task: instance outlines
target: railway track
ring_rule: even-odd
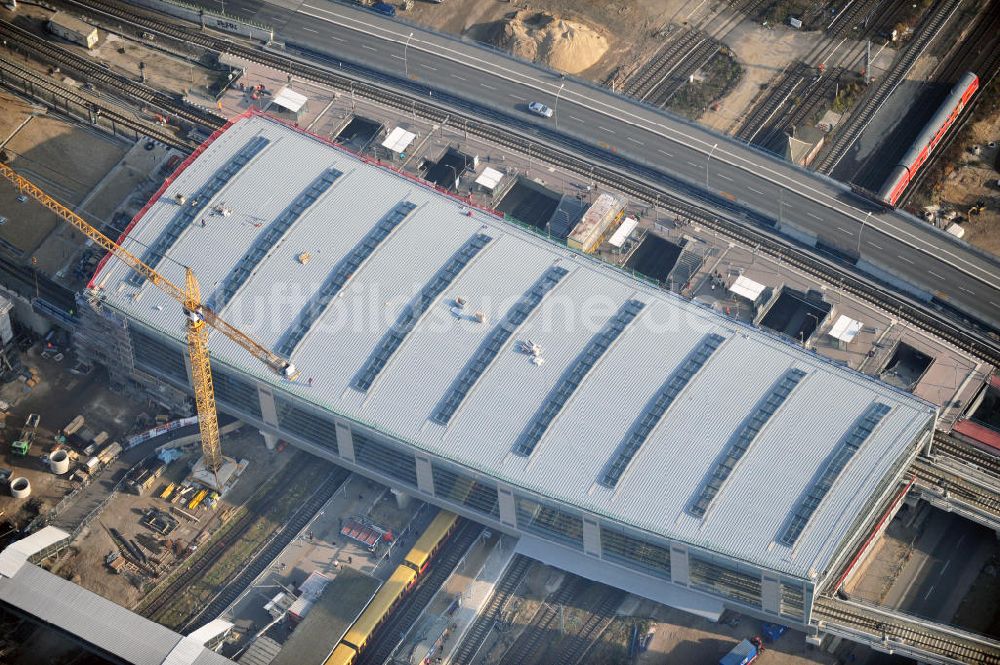
[[[714,39],[707,37],[695,46],[662,82],[646,100],[659,108],[664,108],[670,101],[688,82],[691,76],[710,61],[721,48],[721,43]]]
[[[739,0],[729,3],[739,12],[745,15],[749,19],[754,19],[757,13],[766,2],[768,0]]]
[[[683,28],[682,36],[671,41],[663,47],[627,81],[623,89],[624,94],[649,103],[659,108],[664,108],[689,80],[691,75],[706,65],[723,46],[721,39],[743,20],[745,15],[753,15],[766,0],[748,0],[733,5],[731,9],[712,10],[699,27]]]
[[[853,0],[845,9],[835,16],[831,23],[827,25],[826,31],[832,39],[838,39],[846,37],[860,38],[866,35],[871,25],[865,25],[865,29],[856,35],[849,35],[861,21],[873,17],[887,0]]]
[[[946,492],[948,497],[957,499],[974,507],[984,514],[991,516],[996,520],[1000,522],[1000,495],[976,484],[968,481],[946,469],[934,465],[924,460],[918,459],[910,467],[918,484],[940,488]]]
[[[779,117],[776,122],[771,123],[766,130],[760,133],[754,138],[753,143],[774,151],[788,130],[811,124],[811,117],[822,104],[835,95],[834,91],[845,70],[838,67],[807,84],[802,98],[789,113]]]
[[[595,643],[615,618],[617,610],[627,595],[624,591],[606,586],[594,609],[585,620],[579,631],[566,639],[560,647],[560,652],[556,661],[556,665],[578,665]]]
[[[338,467],[332,471],[312,496],[307,499],[286,523],[240,571],[205,607],[186,622],[180,632],[186,634],[205,625],[216,618],[231,605],[270,564],[307,524],[318,511],[336,492],[350,476],[349,472]]]
[[[973,71],[980,77],[980,95],[992,82],[1000,70],[1000,11],[999,2],[995,0],[980,13],[979,19],[968,35],[961,39],[940,72],[935,75],[936,79],[952,83],[967,71]],[[975,102],[966,106],[952,127],[930,155],[927,161],[917,172],[896,204],[904,205],[925,179],[933,164],[943,155],[947,153],[949,147],[961,133],[961,129],[965,126],[974,113]]]
[[[854,111],[845,126],[838,129],[832,147],[822,158],[816,168],[817,172],[829,175],[868,125],[874,116],[904,78],[918,58],[959,6],[961,0],[941,0],[926,21],[916,36],[905,48],[885,77],[879,82],[877,86]]]
[[[497,582],[491,595],[486,604],[466,633],[462,642],[450,658],[451,665],[470,665],[498,620],[500,619],[507,603],[521,583],[533,560],[521,555],[516,555],[511,561],[501,578]]]
[[[35,71],[0,57],[0,85],[16,90],[45,104],[61,112],[73,115],[77,107],[89,117],[77,116],[91,124],[108,124],[127,128],[138,134],[186,152],[193,150],[197,145],[166,130],[162,126],[143,120],[131,113],[122,110],[117,104],[60,84]],[[69,104],[73,105],[74,109],[69,109]],[[45,96],[43,92],[48,94],[51,99]]]
[[[979,470],[1000,478],[1000,457],[987,453],[942,433],[936,433],[932,445],[932,453],[942,453],[975,467]]]
[[[782,152],[784,147],[782,134],[790,127],[796,127],[803,123],[825,99],[843,74],[856,66],[865,53],[858,45],[849,45],[844,53],[834,60],[834,56],[848,40],[859,39],[870,32],[874,21],[868,21],[878,13],[887,0],[851,0],[825,28],[827,36],[802,59],[780,77],[772,90],[755,105],[750,115],[740,123],[734,135],[741,139],[774,152]],[[790,104],[780,113],[794,92],[798,92],[805,88],[804,100]],[[861,20],[865,22],[865,29],[856,34],[851,34]],[[816,70],[830,69],[817,78]]]
[[[855,639],[858,633],[880,641],[883,647],[891,647],[901,655],[921,656],[920,652],[929,653],[963,663],[974,663],[978,665],[1000,665],[1000,644],[987,638],[950,628],[946,629],[904,614],[819,595],[815,600],[812,615],[813,621],[818,621],[821,630],[846,637]]]
[[[666,79],[688,54],[690,49],[696,45],[703,36],[697,30],[687,30],[680,38],[672,41],[655,56],[653,62],[642,68],[637,76],[627,83],[623,91],[625,95],[644,100]]]
[[[593,182],[616,189],[640,201],[688,218],[739,243],[744,243],[807,274],[831,284],[937,336],[976,357],[1000,365],[1000,342],[975,331],[975,324],[940,313],[940,308],[920,305],[886,285],[856,275],[849,267],[817,256],[763,230],[774,222],[752,212],[742,221],[735,220],[748,212],[730,201],[700,193],[698,204],[680,200],[674,192],[690,188],[654,167],[641,165],[603,148],[554,132],[540,130],[547,143],[530,140],[540,129],[521,118],[499,111],[476,106],[467,100],[437,91],[432,105],[417,84],[342,62],[344,70],[352,75],[342,75],[323,66],[206,35],[182,30],[170,23],[152,19],[146,13],[126,5],[113,4],[111,0],[67,0],[80,7],[90,9],[151,32],[166,35],[278,69],[305,80],[323,84],[436,123],[453,123],[472,136],[523,154],[529,153],[555,166],[584,175]]]
[[[520,665],[533,661],[533,657],[544,651],[543,642],[553,630],[558,630],[559,608],[574,598],[580,596],[591,582],[574,575],[568,575],[569,579],[565,580],[552,597],[546,600],[535,614],[530,624],[524,628],[522,632],[500,660],[500,665]]]
[[[738,139],[748,142],[753,142],[758,133],[766,126],[798,87],[802,85],[812,68],[802,62],[798,61],[785,71],[774,88],[768,94],[763,103],[757,104],[751,113],[742,123],[734,135]]]
[[[117,73],[90,59],[82,57],[9,22],[0,20],[0,37],[9,46],[17,46],[36,55],[40,61],[76,73],[85,79],[122,94],[128,98],[156,107],[178,118],[213,130],[222,126],[224,120],[215,114],[182,102],[169,95]]]
[[[427,573],[412,592],[404,598],[386,621],[379,627],[375,640],[367,646],[357,661],[359,665],[381,665],[389,661],[398,645],[414,625],[431,600],[454,570],[464,555],[483,532],[484,526],[463,518],[453,534],[435,556]]]
[[[263,494],[253,499],[244,512],[222,537],[215,541],[207,552],[195,560],[192,565],[179,574],[164,587],[155,591],[156,595],[147,601],[145,600],[134,610],[145,617],[153,619],[170,606],[180,592],[202,576],[209,569],[224,556],[232,545],[246,534],[251,526],[271,502],[271,497]],[[297,461],[287,467],[283,475],[288,478],[293,478],[303,470],[308,461],[304,453],[300,453]]]

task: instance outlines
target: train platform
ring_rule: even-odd
[[[390,576],[409,548],[436,513],[420,501],[411,500],[402,509],[398,506],[394,495],[386,488],[357,475],[352,475],[299,534],[275,559],[272,563],[223,614],[234,622],[249,623],[253,628],[244,639],[247,643],[255,634],[262,633],[274,620],[265,605],[284,590],[292,589],[303,583],[315,571],[334,578],[341,570],[352,569],[370,578],[378,585]],[[363,544],[341,535],[341,529],[346,520],[364,518],[391,530],[396,538],[392,544],[380,545],[376,552],[369,551]]]
[[[480,539],[469,551],[428,605],[423,614],[397,652],[411,654],[409,662],[437,662],[448,663],[452,653],[462,642],[465,635],[492,594],[495,586],[515,554],[517,539],[494,532],[489,538]]]
[[[820,292],[825,303],[831,306],[831,313],[803,342],[806,347],[833,361],[881,378],[894,367],[896,350],[904,345],[927,357],[931,363],[915,375],[911,385],[906,386],[912,393],[941,407],[938,427],[947,429],[957,418],[992,371],[992,366],[972,359],[947,344],[838,288],[825,285],[787,265],[773,260],[752,249],[732,244],[695,225],[688,225],[673,229],[663,225],[657,227],[658,233],[675,242],[683,237],[690,238],[707,259],[684,293],[735,318],[748,321],[754,317],[749,301],[735,297],[729,288],[738,278],[743,277],[775,290],[780,288]],[[848,344],[831,336],[834,326],[841,315],[860,323],[860,329]]]
[[[640,575],[615,565],[611,565],[569,549],[557,546],[526,534],[519,541],[515,552],[558,569],[641,596],[714,622],[720,619],[724,610],[723,603],[701,594],[689,591],[666,581]]]

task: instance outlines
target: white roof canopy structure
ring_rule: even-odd
[[[740,276],[729,288],[730,291],[753,302],[757,300],[766,287],[763,285],[752,280],[745,276]]]
[[[416,138],[416,134],[405,130],[400,127],[396,127],[388,135],[381,145],[395,153],[403,153]]]
[[[185,265],[196,271],[207,300],[265,347],[290,357],[304,372],[299,382],[273,376],[249,353],[221,334],[209,338],[214,371],[247,387],[249,398],[232,409],[260,408],[259,384],[269,386],[276,402],[301,410],[346,441],[329,423],[348,422],[356,447],[409,471],[417,453],[474,477],[485,486],[501,482],[522,497],[536,497],[572,515],[587,515],[658,538],[681,542],[799,578],[831,566],[857,518],[885,491],[887,477],[900,473],[914,441],[933,421],[934,407],[905,393],[594,260],[387,168],[371,163],[264,115],[253,115],[232,123],[158,195],[130,230],[126,246],[140,248],[148,263],[181,284]],[[179,361],[157,371],[184,382],[184,322],[169,296],[118,261],[108,261],[94,278],[104,308],[127,316],[132,334],[145,336]],[[793,546],[776,545],[827,459],[855,429],[860,418],[877,407],[879,423],[802,523],[807,525]],[[173,202],[176,191],[234,207],[231,215],[201,227],[193,208]],[[292,285],[305,296],[265,317],[245,313],[273,311],[276,285]],[[747,427],[764,419],[768,424],[747,434],[754,442],[744,456],[733,444]],[[733,290],[755,299],[766,288],[742,277]],[[727,459],[722,489],[703,482]],[[534,363],[521,342],[543,348],[544,364]],[[637,439],[636,423],[660,422]],[[140,363],[161,362],[149,352],[135,355]],[[375,456],[357,463],[379,473]],[[308,247],[313,258],[304,265],[295,257]],[[798,445],[803,431],[811,431],[809,446]],[[417,480],[407,475],[399,485],[410,488]]]
[[[293,113],[299,112],[308,100],[306,96],[294,91],[285,85],[273,99],[272,103],[281,107]]]
[[[621,248],[625,241],[638,225],[638,219],[631,217],[626,217],[615,232],[607,242],[615,248]]]
[[[503,173],[490,167],[486,167],[481,175],[476,178],[475,183],[491,191],[497,187],[503,178]]]
[[[840,315],[829,332],[830,336],[845,343],[851,343],[861,330],[864,325],[860,322],[852,319],[845,315]]]

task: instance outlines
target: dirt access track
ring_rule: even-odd
[[[484,2],[480,0],[447,0],[441,3],[416,2],[413,11],[400,12],[400,16],[435,29],[494,45],[497,32],[508,15],[519,11],[523,14],[550,14],[565,21],[581,25],[588,31],[599,35],[606,44],[606,50],[593,65],[573,73],[583,78],[602,82],[612,72],[624,63],[649,57],[659,44],[653,36],[672,21],[680,21],[695,3],[683,0],[542,0],[535,2]]]
[[[732,19],[731,4],[717,0],[541,0],[535,2],[483,2],[479,0],[447,0],[442,3],[416,2],[412,11],[400,12],[402,17],[440,31],[511,50],[520,55],[535,54],[535,60],[558,70],[566,57],[546,57],[558,49],[543,40],[536,45],[512,44],[510,18],[516,12],[520,23],[533,17],[551,15],[568,23],[583,26],[584,30],[552,31],[546,35],[573,41],[572,45],[561,47],[584,63],[594,62],[590,66],[563,70],[601,84],[613,78],[619,82],[652,58],[665,42],[677,39],[680,27],[699,28],[728,46],[744,71],[739,84],[699,118],[702,123],[721,131],[732,131],[760,88],[792,62],[812,50],[822,37],[822,33],[797,31],[783,25],[765,27],[753,21]],[[598,46],[603,48],[603,55],[587,52]]]

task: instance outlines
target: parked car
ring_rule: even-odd
[[[554,113],[551,108],[539,102],[532,102],[528,104],[528,110],[532,113],[547,118],[551,118]]]
[[[372,9],[377,12],[386,16],[394,17],[396,14],[396,9],[393,5],[383,2],[378,2],[372,5]]]

